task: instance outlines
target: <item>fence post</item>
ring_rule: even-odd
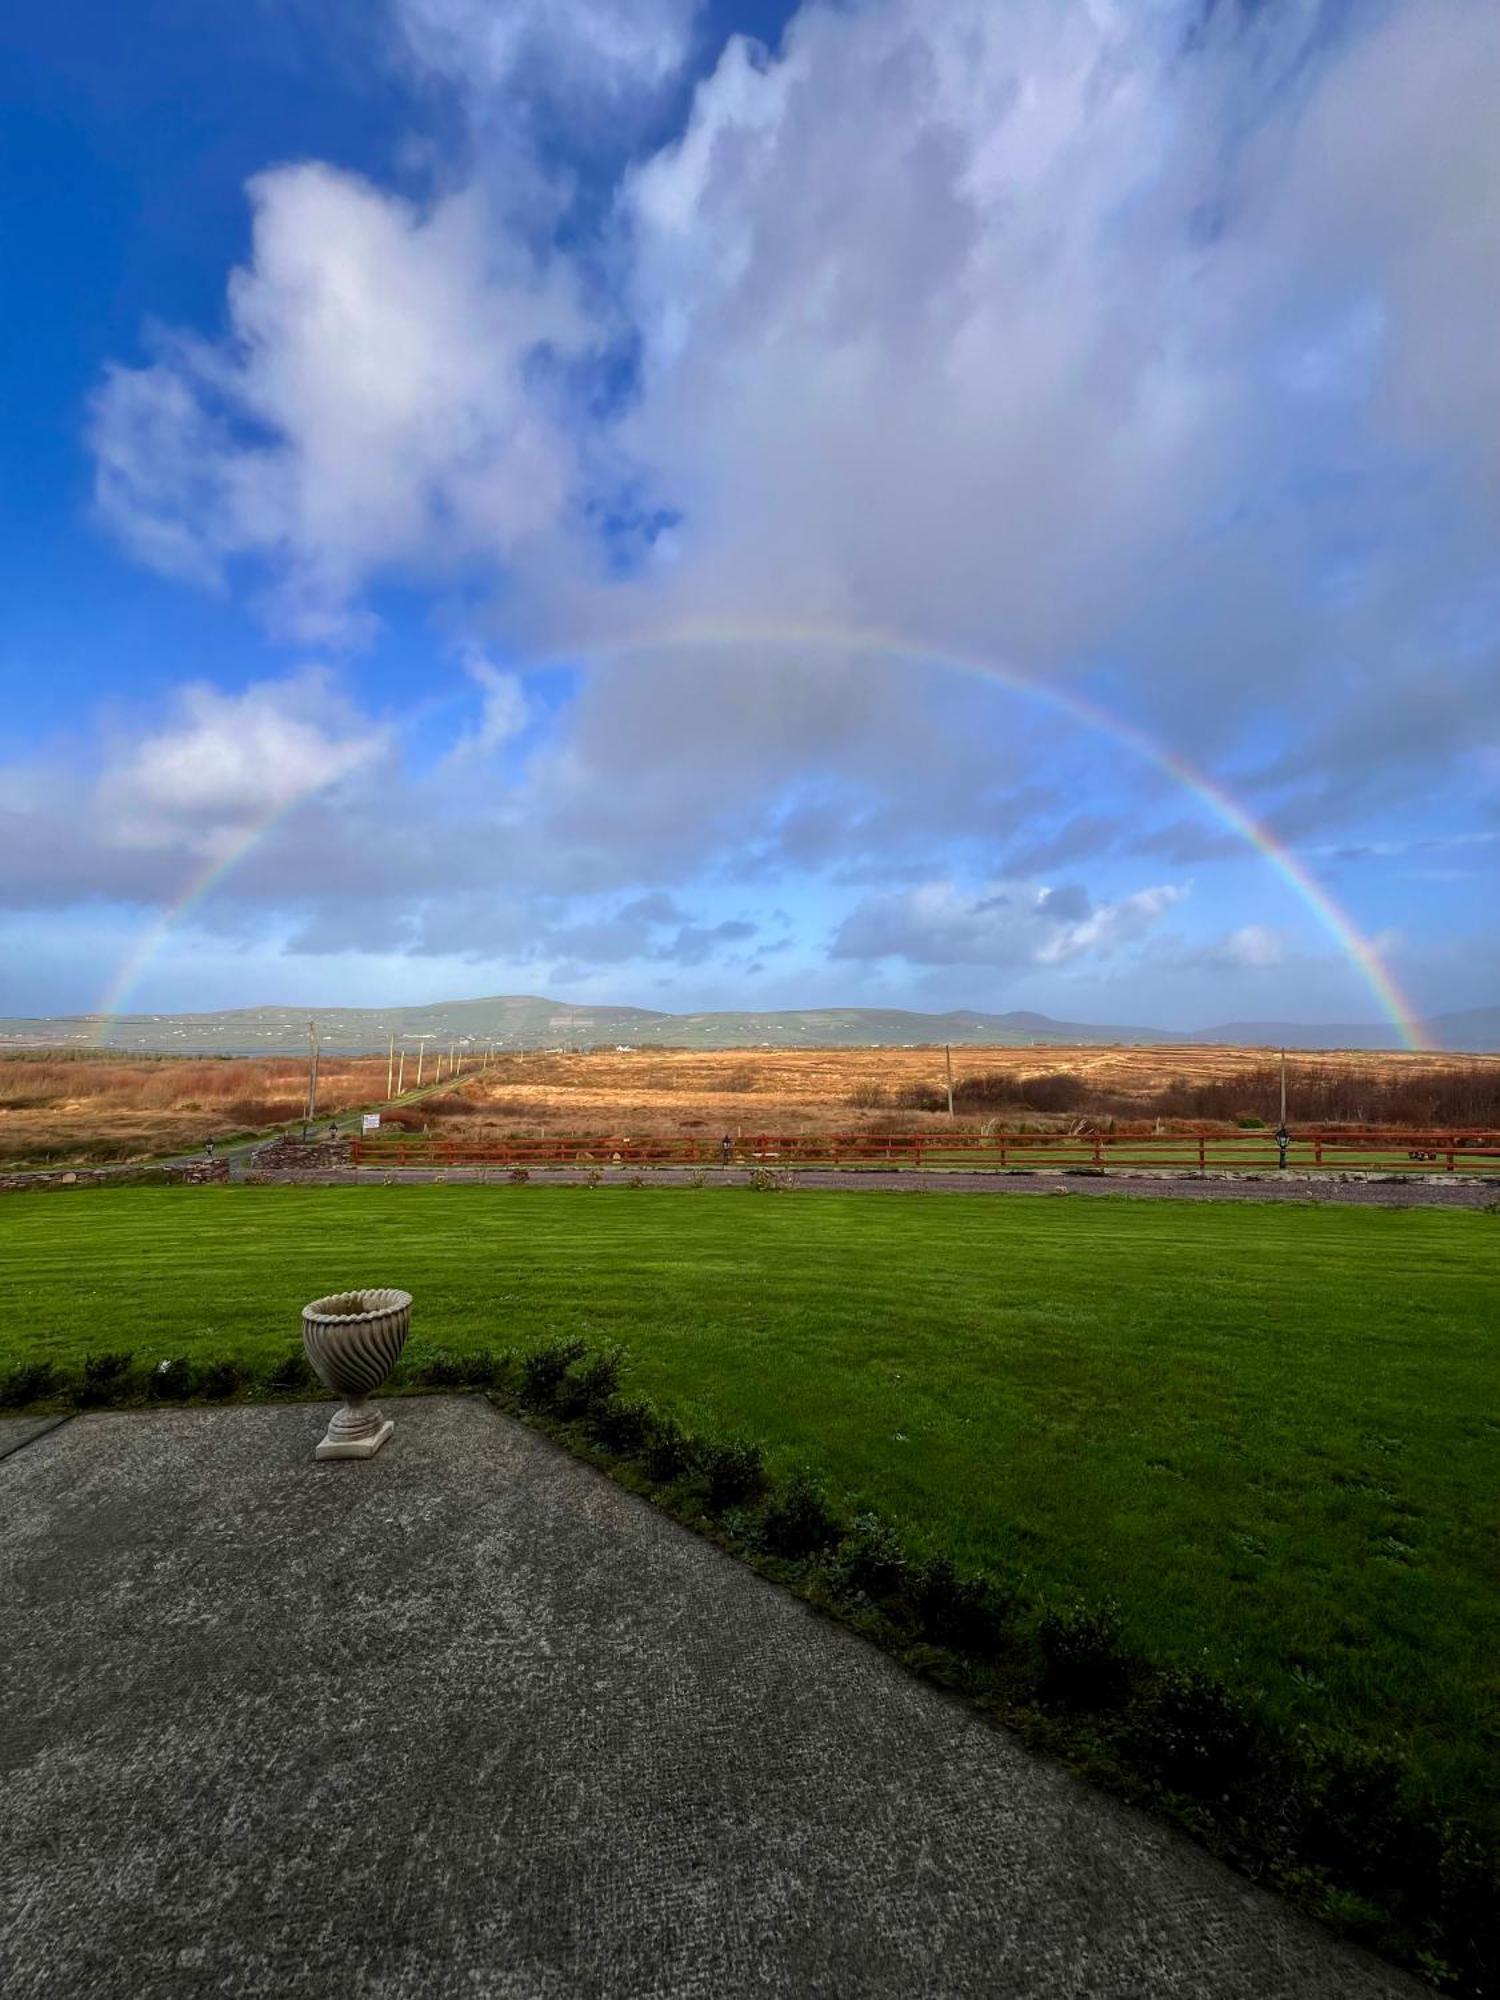
[[[1321,1167],[1323,1163],[1323,1142],[1320,1134],[1314,1140],[1315,1165]]]
[[[1200,1173],[1204,1171],[1206,1166],[1205,1151],[1205,1137],[1200,1133],[1197,1140],[1198,1166]]]
[[[1094,1136],[1092,1163],[1097,1166],[1103,1166],[1102,1137],[1097,1132]]]

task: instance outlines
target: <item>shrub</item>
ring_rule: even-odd
[[[1440,1824],[1436,1895],[1445,1949],[1460,1959],[1474,1992],[1492,1990],[1500,1972],[1500,1899],[1494,1891],[1500,1876],[1500,1853],[1493,1844],[1486,1845],[1470,1830],[1445,1821]],[[1418,1894],[1427,1887],[1425,1883],[1415,1886]]]
[[[764,1484],[763,1448],[757,1443],[740,1437],[710,1442],[699,1447],[697,1457],[708,1483],[707,1503],[711,1511],[719,1513],[756,1494]]]
[[[522,1185],[529,1183],[531,1176],[529,1169],[524,1166],[518,1165],[512,1168],[507,1178],[511,1184]]]
[[[1241,1697],[1196,1670],[1167,1667],[1155,1675],[1132,1716],[1132,1739],[1138,1759],[1170,1786],[1206,1797],[1224,1793],[1243,1777],[1251,1762],[1258,1728],[1249,1707]]]
[[[437,1354],[419,1363],[414,1371],[416,1380],[424,1386],[436,1388],[450,1388],[462,1385],[465,1379],[464,1364],[450,1354]]]
[[[75,1402],[82,1408],[97,1407],[119,1399],[124,1393],[133,1357],[130,1351],[111,1351],[85,1357],[82,1377],[73,1392]]]
[[[575,1372],[566,1373],[558,1385],[555,1401],[559,1413],[570,1420],[580,1418],[607,1402],[616,1393],[623,1359],[623,1352],[617,1348],[594,1356]]]
[[[521,1398],[523,1402],[538,1407],[552,1404],[569,1369],[588,1352],[586,1344],[579,1339],[555,1341],[524,1356],[522,1361]]]
[[[247,1372],[241,1364],[230,1358],[220,1358],[205,1365],[197,1383],[198,1393],[211,1400],[227,1400],[241,1387],[247,1378]]]
[[[840,1527],[828,1507],[822,1490],[804,1473],[798,1473],[793,1478],[778,1501],[768,1512],[762,1527],[762,1543],[769,1552],[793,1559],[823,1553],[836,1543],[840,1536]]]
[[[317,1380],[306,1358],[305,1351],[299,1346],[288,1351],[285,1356],[272,1367],[267,1378],[267,1386],[275,1393],[286,1393],[305,1390],[315,1385]]]
[[[893,1530],[874,1513],[863,1513],[856,1518],[840,1552],[839,1577],[849,1590],[878,1602],[888,1599],[903,1586],[907,1569],[905,1553]]]
[[[49,1361],[17,1364],[0,1378],[0,1407],[21,1408],[55,1394],[61,1386],[61,1379],[57,1370]]]
[[[750,1190],[758,1192],[777,1192],[786,1191],[791,1185],[789,1178],[786,1174],[758,1166],[749,1173],[746,1184]]]
[[[503,1364],[491,1349],[482,1349],[461,1359],[459,1364],[460,1380],[464,1386],[474,1388],[486,1388],[492,1386],[503,1371]]]
[[[602,1184],[604,1177],[602,1170],[596,1167],[591,1167],[584,1178],[584,1186],[591,1188],[597,1188]]]
[[[1039,1622],[1037,1634],[1044,1660],[1044,1696],[1066,1707],[1085,1710],[1105,1708],[1121,1700],[1129,1685],[1129,1662],[1123,1648],[1117,1607],[1109,1601],[1093,1607],[1080,1602],[1063,1610],[1045,1614]]]
[[[650,1424],[650,1407],[642,1401],[610,1398],[593,1409],[589,1422],[591,1432],[598,1442],[613,1452],[626,1454],[638,1451],[648,1435]]]
[[[195,1372],[186,1358],[180,1356],[162,1360],[147,1377],[147,1394],[153,1401],[183,1401],[192,1395],[195,1385]]]
[[[981,1581],[959,1575],[946,1557],[938,1557],[922,1565],[910,1578],[910,1602],[920,1628],[934,1643],[972,1652],[989,1650],[997,1638],[1001,1622],[998,1608]]]
[[[739,1507],[730,1507],[720,1515],[720,1525],[728,1539],[747,1548],[753,1548],[758,1543],[761,1525],[758,1516]]]
[[[1439,1835],[1412,1812],[1404,1796],[1405,1774],[1400,1749],[1376,1744],[1341,1744],[1325,1749],[1312,1769],[1305,1838],[1310,1857],[1324,1864],[1333,1874],[1378,1891],[1383,1882],[1406,1881],[1415,1894],[1419,1884],[1430,1883],[1440,1867]]]
[[[651,1423],[645,1456],[645,1471],[654,1483],[665,1485],[682,1478],[693,1466],[695,1457],[691,1439],[673,1417],[657,1415]]]

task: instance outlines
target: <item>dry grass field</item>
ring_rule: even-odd
[[[37,1166],[60,1162],[122,1162],[195,1149],[206,1143],[300,1119],[306,1102],[306,1064],[290,1058],[242,1060],[61,1055],[54,1053],[7,1056],[0,1062],[0,1165]],[[324,1058],[320,1066],[319,1105],[325,1113],[380,1099],[386,1088],[386,1060]]]
[[[412,1127],[451,1135],[601,1133],[642,1137],[685,1131],[750,1133],[946,1127],[944,1051],[939,1047],[914,1048],[528,1053],[499,1057],[482,1073],[460,1077],[454,1088],[403,1114]],[[1182,1085],[1188,1094],[1205,1085],[1243,1083],[1247,1111],[1265,1091],[1271,1058],[1264,1049],[1173,1047],[967,1047],[953,1051],[953,1072],[960,1123],[976,1128],[993,1117],[1044,1122],[1105,1103],[1116,1117],[1159,1115],[1158,1095]],[[1500,1093],[1500,1057],[1338,1052],[1288,1057],[1289,1097],[1295,1115],[1300,1082],[1310,1097],[1315,1076],[1324,1103],[1332,1078],[1357,1116],[1361,1091],[1369,1088],[1371,1113],[1389,1085],[1435,1083],[1460,1071]],[[1047,1104],[1051,1095],[1079,1103]],[[1412,1123],[1426,1122],[1420,1103]],[[1012,1080],[1016,1101],[1004,1102]],[[1223,1117],[1233,1104],[1206,1114]]]
[[[625,1137],[930,1129],[947,1126],[943,1049],[917,1048],[533,1053],[497,1056],[486,1070],[472,1054],[449,1086],[386,1111],[385,1125],[455,1137],[591,1134]],[[0,1165],[25,1165],[143,1160],[301,1121],[307,1075],[302,1060],[92,1056],[40,1052],[0,1057]],[[1233,1120],[1236,1113],[1265,1110],[1273,1060],[1264,1049],[1188,1047],[967,1047],[953,1051],[959,1126],[1072,1126],[1081,1118]],[[1288,1057],[1292,1115],[1304,1125],[1344,1118],[1458,1125],[1492,1120],[1486,1101],[1500,1102],[1500,1057],[1336,1052]],[[323,1115],[383,1101],[386,1059],[323,1056],[318,1099]],[[1470,1118],[1441,1103],[1436,1086],[1459,1076],[1481,1093]],[[1393,1115],[1387,1098],[1395,1085],[1408,1086],[1409,1107]]]

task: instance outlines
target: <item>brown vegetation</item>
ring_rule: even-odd
[[[526,1053],[498,1057],[484,1070],[468,1067],[436,1093],[383,1111],[385,1126],[476,1138],[569,1133],[654,1136],[934,1129],[947,1126],[944,1051],[922,1048]],[[306,1064],[296,1057],[237,1059],[64,1054],[53,1051],[0,1057],[0,1163],[30,1165],[138,1159],[199,1148],[207,1141],[301,1122],[305,1102]],[[1274,1123],[1280,1078],[1265,1049],[1189,1048],[961,1048],[954,1051],[955,1106],[960,1127],[1048,1127],[1165,1122],[1232,1125],[1250,1117]],[[1500,1124],[1500,1058],[1345,1052],[1288,1057],[1292,1122],[1477,1127]],[[323,1114],[382,1101],[386,1059],[323,1057],[318,1101]]]
[[[527,1053],[497,1058],[483,1074],[463,1076],[458,1088],[386,1121],[464,1137],[593,1133],[645,1138],[683,1132],[751,1134],[929,1128],[947,1125],[944,1050],[919,1048]],[[964,1048],[953,1051],[955,1109],[960,1126],[1073,1124],[1079,1120],[1232,1124],[1243,1118],[1275,1119],[1280,1076],[1265,1051],[1190,1046],[1173,1048]],[[1342,1052],[1288,1057],[1290,1115],[1299,1123],[1492,1124],[1500,1120],[1500,1058]]]
[[[306,1063],[293,1058],[217,1059],[130,1057],[51,1052],[7,1054],[0,1062],[0,1164],[40,1167],[56,1163],[127,1161],[198,1149],[207,1143],[300,1120],[306,1104]],[[381,1098],[386,1084],[386,1060],[324,1058],[320,1066],[319,1105],[324,1114]]]

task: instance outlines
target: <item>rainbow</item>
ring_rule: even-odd
[[[1074,691],[1036,680],[985,656],[944,648],[939,650],[896,635],[875,631],[805,624],[737,622],[731,626],[687,624],[579,646],[530,662],[536,668],[613,660],[665,649],[742,647],[748,645],[838,647],[909,665],[958,671],[998,684],[1030,703],[1108,739],[1171,779],[1269,864],[1333,940],[1409,1050],[1428,1047],[1424,1025],[1376,949],[1302,861],[1220,783],[1144,731]],[[136,984],[171,932],[197,904],[213,892],[276,825],[324,787],[316,783],[269,810],[226,851],[198,869],[116,969],[93,1015],[95,1040],[103,1042]]]

